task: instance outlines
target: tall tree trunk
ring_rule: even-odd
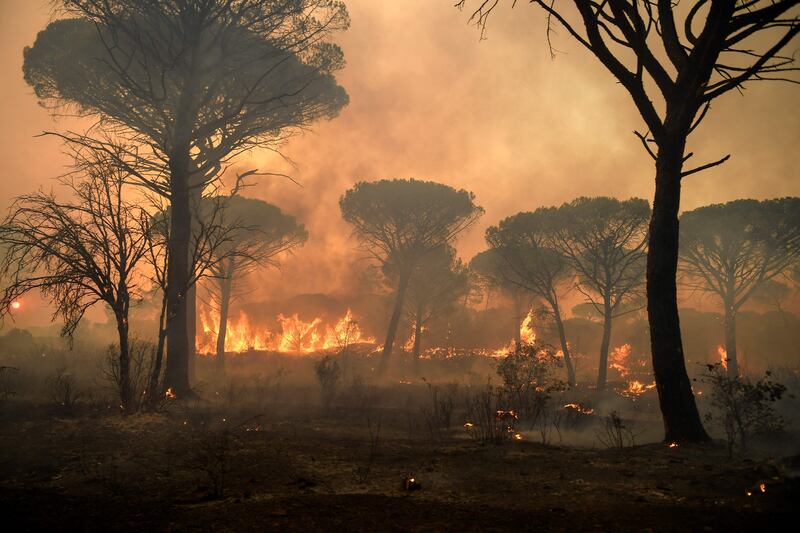
[[[197,283],[192,283],[187,290],[187,315],[188,357],[189,378],[191,384],[195,379],[197,356]],[[194,186],[190,191],[190,209],[194,216],[199,216],[199,211],[202,200],[203,188],[199,186]],[[192,264],[192,254],[190,245],[190,250],[188,258],[190,271],[192,275],[196,265]],[[191,186],[196,184],[190,182]]]
[[[649,228],[646,282],[647,288],[647,305],[650,330],[652,361],[667,442],[692,441],[704,441],[709,439],[702,424],[686,369],[679,322],[676,279],[678,259],[679,229],[678,215],[680,203],[681,181],[685,136],[675,139],[662,139],[659,145],[658,158],[656,162],[656,185],[651,222]]]
[[[165,388],[171,388],[174,394],[179,397],[192,394],[189,381],[188,364],[189,347],[187,309],[187,291],[190,277],[189,250],[191,219],[189,192],[189,151],[187,142],[185,150],[177,150],[177,155],[170,158],[170,181],[171,203],[170,232],[168,245],[169,257],[167,280],[167,357],[164,384]]]
[[[158,338],[154,362],[148,386],[147,393],[148,406],[152,409],[157,405],[156,398],[160,397],[158,386],[161,375],[161,371],[166,337],[166,290],[162,296],[162,301],[159,319]]]
[[[736,378],[739,374],[737,349],[736,340],[736,311],[733,306],[726,303],[725,308],[724,326],[726,355],[727,361],[727,371],[730,377]]]
[[[562,352],[567,372],[568,385],[573,388],[576,384],[575,370],[572,361],[568,343],[557,297],[554,295],[550,302],[551,307],[554,315],[559,337]]]
[[[117,324],[119,345],[119,392],[124,414],[129,414],[133,406],[130,379],[130,360],[127,309],[120,309],[115,312],[115,316]]]
[[[596,388],[598,392],[604,391],[606,386],[607,376],[608,358],[613,318],[612,315],[612,308],[610,302],[609,297],[604,297],[604,311],[603,334],[601,341],[597,384]]]
[[[423,308],[421,304],[419,304],[417,310],[415,320],[414,342],[413,347],[413,355],[415,372],[419,374],[419,359],[421,351],[421,347],[423,312]]]
[[[394,342],[402,313],[405,295],[411,275],[407,273],[401,273],[399,281],[398,288],[396,292],[395,303],[388,327],[385,341],[378,370],[379,375],[383,375],[388,368],[389,360],[391,356]]]
[[[220,285],[220,314],[216,346],[216,369],[219,376],[225,375],[225,345],[229,312],[229,308],[231,296],[233,268],[233,258],[228,259],[228,266],[223,271],[222,276],[219,281]]]
[[[522,306],[521,299],[517,291],[513,296],[513,317],[514,333],[515,351],[518,352],[521,348],[522,343],[521,332],[521,324],[523,320],[521,316],[522,310]]]

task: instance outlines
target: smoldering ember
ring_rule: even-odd
[[[0,503],[3,531],[684,531],[786,531],[800,528],[800,186],[798,178],[800,1],[309,0],[3,0],[0,4],[0,116],[3,122],[0,234]]]

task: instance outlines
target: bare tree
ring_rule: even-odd
[[[687,285],[713,294],[720,298],[724,311],[725,346],[729,374],[735,377],[739,374],[736,338],[736,318],[739,310],[759,290],[800,262],[800,198],[784,198],[773,200],[738,200],[724,204],[709,205],[684,213],[681,217],[681,268],[686,275]]]
[[[574,277],[574,272],[567,257],[554,246],[553,238],[556,231],[555,224],[554,208],[540,208],[533,212],[519,213],[503,220],[496,226],[489,227],[486,232],[486,240],[492,251],[504,262],[507,281],[528,291],[544,301],[550,307],[556,326],[567,373],[567,381],[570,386],[575,386],[576,379],[560,306],[560,293]]]
[[[59,201],[54,194],[41,192],[17,198],[0,229],[0,241],[6,252],[0,263],[0,272],[7,282],[0,298],[0,316],[10,312],[10,303],[28,292],[38,290],[55,306],[54,318],[60,317],[63,322],[62,335],[71,336],[88,308],[99,302],[105,303],[112,312],[116,322],[119,346],[118,363],[118,381],[121,403],[127,413],[132,409],[135,399],[131,397],[128,315],[132,299],[141,296],[146,280],[138,268],[151,247],[149,226],[150,216],[145,210],[124,198],[125,173],[101,160],[82,161],[83,176],[71,175],[60,180],[75,197],[70,201]]]
[[[202,279],[219,278],[221,272],[226,272],[227,266],[239,263],[247,265],[256,262],[260,249],[258,245],[245,246],[241,244],[242,236],[255,230],[229,209],[229,196],[210,196],[202,199],[198,207],[199,212],[194,216],[190,232],[190,247],[189,264],[191,269],[188,288],[193,289]],[[162,296],[157,347],[155,361],[148,391],[150,398],[154,401],[158,396],[156,391],[170,389],[172,394],[179,395],[166,381],[163,387],[159,387],[163,362],[163,357],[168,329],[167,311],[168,287],[168,276],[170,257],[168,248],[172,211],[160,195],[148,194],[149,204],[157,214],[151,219],[151,245],[146,256],[150,269],[150,278],[154,285],[161,289]]]
[[[122,0],[64,0],[62,10],[69,18],[55,21],[39,34],[33,47],[25,49],[24,77],[40,99],[57,110],[70,105],[82,114],[100,117],[99,130],[83,134],[71,132],[60,135],[80,148],[115,156],[114,144],[120,137],[130,149],[118,163],[130,173],[130,181],[168,198],[172,211],[168,245],[170,254],[167,289],[168,352],[165,380],[179,394],[189,394],[189,345],[190,239],[192,204],[199,203],[205,189],[239,153],[258,147],[276,150],[282,141],[317,119],[334,117],[347,102],[346,92],[336,84],[333,74],[344,65],[341,49],[325,40],[350,24],[344,4],[330,0],[292,0],[269,2],[258,0],[170,0],[160,1]],[[138,164],[127,168],[130,158]]]
[[[365,250],[381,264],[391,263],[398,279],[394,305],[383,349],[379,372],[385,372],[393,347],[399,322],[402,315],[406,292],[413,273],[420,261],[430,252],[454,240],[457,235],[470,226],[483,214],[483,209],[475,205],[473,193],[463,190],[458,190],[443,184],[428,181],[395,179],[370,182],[359,182],[341,197],[340,206],[343,218],[354,227],[354,234],[361,242]]]
[[[708,439],[697,410],[685,365],[677,307],[678,219],[682,178],[723,163],[729,156],[684,170],[685,163],[694,153],[686,153],[687,139],[707,115],[713,100],[732,90],[740,90],[747,81],[786,80],[793,68],[793,58],[780,54],[800,30],[800,24],[793,10],[798,4],[798,0],[696,0],[686,5],[673,1],[575,0],[569,3],[550,0],[530,0],[547,14],[547,38],[550,43],[554,24],[563,27],[571,37],[595,56],[630,95],[648,129],[646,133],[635,132],[655,164],[655,192],[650,226],[647,265],[647,290],[653,364],[667,441],[699,441]],[[485,32],[488,17],[501,0],[477,0],[471,19]],[[456,5],[462,8],[468,0],[459,0]]]

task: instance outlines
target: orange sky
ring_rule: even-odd
[[[339,38],[348,64],[338,77],[352,101],[337,119],[313,126],[314,132],[292,141],[284,150],[298,165],[289,171],[304,187],[275,178],[263,180],[246,194],[275,203],[304,221],[311,235],[307,246],[285,261],[281,273],[262,274],[252,298],[280,297],[299,292],[348,292],[355,243],[338,213],[338,197],[355,181],[409,176],[439,181],[474,191],[486,214],[478,225],[462,237],[458,247],[465,260],[481,249],[484,228],[513,213],[569,200],[579,195],[653,196],[653,165],[631,132],[643,126],[626,94],[598,63],[562,32],[555,45],[565,52],[552,61],[546,45],[544,21],[536,9],[526,4],[499,9],[490,23],[488,40],[480,42],[476,28],[467,25],[468,14],[452,8],[453,0],[347,1],[353,26]],[[706,162],[731,152],[733,158],[721,167],[685,179],[683,208],[745,197],[763,198],[799,194],[798,163],[800,89],[784,84],[750,84],[743,98],[734,92],[715,102],[709,117],[689,142],[697,162]],[[69,120],[54,121],[37,103],[21,76],[22,51],[50,19],[49,2],[30,0],[0,0],[0,115],[3,119],[4,142],[0,144],[3,170],[0,206],[4,211],[12,197],[44,186],[68,164],[56,141],[33,137],[45,129],[63,129],[75,124]],[[256,152],[241,161],[242,167],[287,171],[273,156]]]

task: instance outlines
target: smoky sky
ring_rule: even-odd
[[[552,60],[545,38],[545,22],[539,11],[525,3],[500,5],[490,22],[486,41],[468,21],[468,13],[454,9],[452,0],[347,0],[352,28],[335,38],[344,50],[347,66],[337,77],[350,94],[350,103],[335,120],[312,125],[312,131],[291,140],[281,151],[295,163],[290,165],[267,151],[255,151],[238,159],[237,167],[289,173],[302,187],[280,178],[263,178],[245,193],[276,204],[305,223],[311,235],[306,246],[284,260],[281,270],[258,273],[248,299],[274,299],[304,292],[346,293],[355,290],[354,272],[364,263],[339,213],[338,198],[358,180],[410,177],[432,180],[473,191],[486,212],[482,219],[459,239],[458,250],[465,260],[482,249],[484,228],[514,213],[560,203],[578,196],[652,197],[654,166],[631,131],[643,128],[629,97],[599,63],[562,31],[552,38],[560,52]],[[731,159],[723,166],[685,178],[682,209],[744,197],[765,198],[800,194],[798,163],[800,89],[787,84],[750,83],[742,95],[732,92],[715,102],[707,120],[689,140],[694,162],[705,163],[731,153]],[[22,78],[22,50],[51,19],[50,3],[21,0],[0,0],[0,114],[4,122],[4,141],[0,145],[3,170],[0,206],[4,211],[12,197],[49,184],[69,163],[55,140],[33,137],[42,131],[89,125],[74,119],[55,120],[40,106]]]

